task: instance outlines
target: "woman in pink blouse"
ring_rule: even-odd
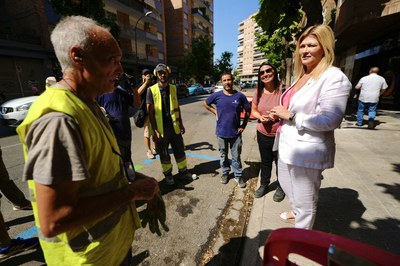
[[[273,160],[277,164],[277,152],[273,150],[273,146],[277,129],[279,124],[278,119],[270,118],[270,110],[277,105],[279,105],[279,100],[281,95],[280,84],[276,68],[272,64],[265,62],[260,65],[258,72],[258,78],[257,89],[253,96],[252,103],[252,115],[258,119],[257,132],[257,139],[261,160],[260,186],[255,192],[254,197],[259,198],[269,192],[269,187],[271,176]],[[279,202],[284,199],[285,195],[278,181],[275,193],[273,197],[274,201]]]

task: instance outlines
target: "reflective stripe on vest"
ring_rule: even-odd
[[[86,247],[91,243],[101,238],[105,233],[109,232],[117,225],[119,221],[121,216],[128,210],[128,205],[120,207],[117,211],[115,211],[110,215],[101,221],[97,223],[92,227],[81,233],[68,241],[69,246],[73,251],[77,251],[81,250]]]
[[[158,83],[150,87],[151,92],[152,92],[154,104],[155,118],[157,126],[157,128],[161,135],[164,136],[163,126],[162,111],[162,98]],[[176,90],[176,86],[171,84],[170,83],[169,88],[170,111],[170,112],[174,130],[176,134],[180,134],[179,115],[179,108]]]
[[[79,198],[104,194],[121,188],[127,185],[127,181],[124,177],[122,159],[112,150],[120,151],[111,128],[108,124],[104,124],[81,99],[69,91],[53,88],[49,88],[33,103],[26,118],[17,130],[23,146],[25,161],[27,156],[26,136],[32,123],[49,112],[62,112],[72,117],[79,126],[84,145],[85,158],[90,178],[80,181]],[[100,218],[60,234],[52,238],[44,238],[40,231],[40,241],[47,265],[62,265],[99,264],[99,260],[105,265],[119,265],[124,258],[108,254],[124,253],[128,251],[132,242],[135,229],[140,227],[140,220],[133,202],[121,207]],[[39,230],[38,211],[35,197],[36,191],[34,181],[28,180],[29,191],[32,195],[32,206],[35,219],[35,223]]]

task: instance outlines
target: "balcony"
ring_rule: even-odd
[[[4,30],[0,29],[0,39],[3,40],[13,41],[30,44],[41,45],[41,38],[38,36],[27,34],[21,33],[17,33],[10,30]]]
[[[205,22],[210,23],[210,19],[209,18],[201,8],[193,8],[192,11],[192,15],[195,17],[197,17],[201,19],[207,21]]]
[[[210,33],[209,28],[199,23],[198,24],[194,23],[192,25],[192,30],[195,32],[201,32],[207,35],[211,34]]]
[[[144,14],[144,9],[143,5],[134,0],[116,0],[116,1],[125,5],[143,14]]]
[[[335,36],[337,40],[336,50],[340,51],[355,46],[360,46],[382,38],[394,32],[400,32],[400,1],[374,1],[352,0],[345,0],[338,10],[338,14],[335,25]]]
[[[194,0],[193,3],[194,7],[201,7],[205,8],[204,7],[210,10],[211,11],[213,11],[212,6],[210,3],[204,0]]]

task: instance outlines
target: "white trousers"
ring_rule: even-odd
[[[295,215],[295,228],[312,229],[315,220],[317,207],[319,189],[321,184],[321,177],[322,169],[315,169],[307,168],[286,164],[279,159],[278,162],[278,170],[279,182],[286,195],[288,196],[292,210]]]

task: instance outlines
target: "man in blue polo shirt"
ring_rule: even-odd
[[[131,150],[132,132],[129,113],[129,107],[137,107],[134,101],[135,99],[134,94],[133,81],[125,80],[124,84],[125,88],[118,84],[117,83],[115,89],[112,93],[108,93],[98,97],[97,101],[101,107],[103,107],[106,112],[106,116],[108,117],[119,147],[126,171],[127,175],[132,182],[134,178],[134,174],[131,156]],[[130,76],[125,75],[124,79],[128,79]]]
[[[245,95],[244,94],[233,89],[233,77],[231,73],[223,73],[221,76],[221,80],[224,90],[216,92],[209,96],[203,103],[204,107],[215,115],[217,119],[216,133],[219,147],[220,157],[220,163],[222,170],[221,183],[225,184],[229,182],[230,164],[228,156],[229,147],[231,148],[232,164],[235,179],[241,188],[245,188],[246,184],[242,176],[243,171],[241,162],[242,138],[242,134],[247,124],[249,118],[251,107]],[[240,123],[240,114],[244,108],[245,112],[245,116],[241,125]]]

